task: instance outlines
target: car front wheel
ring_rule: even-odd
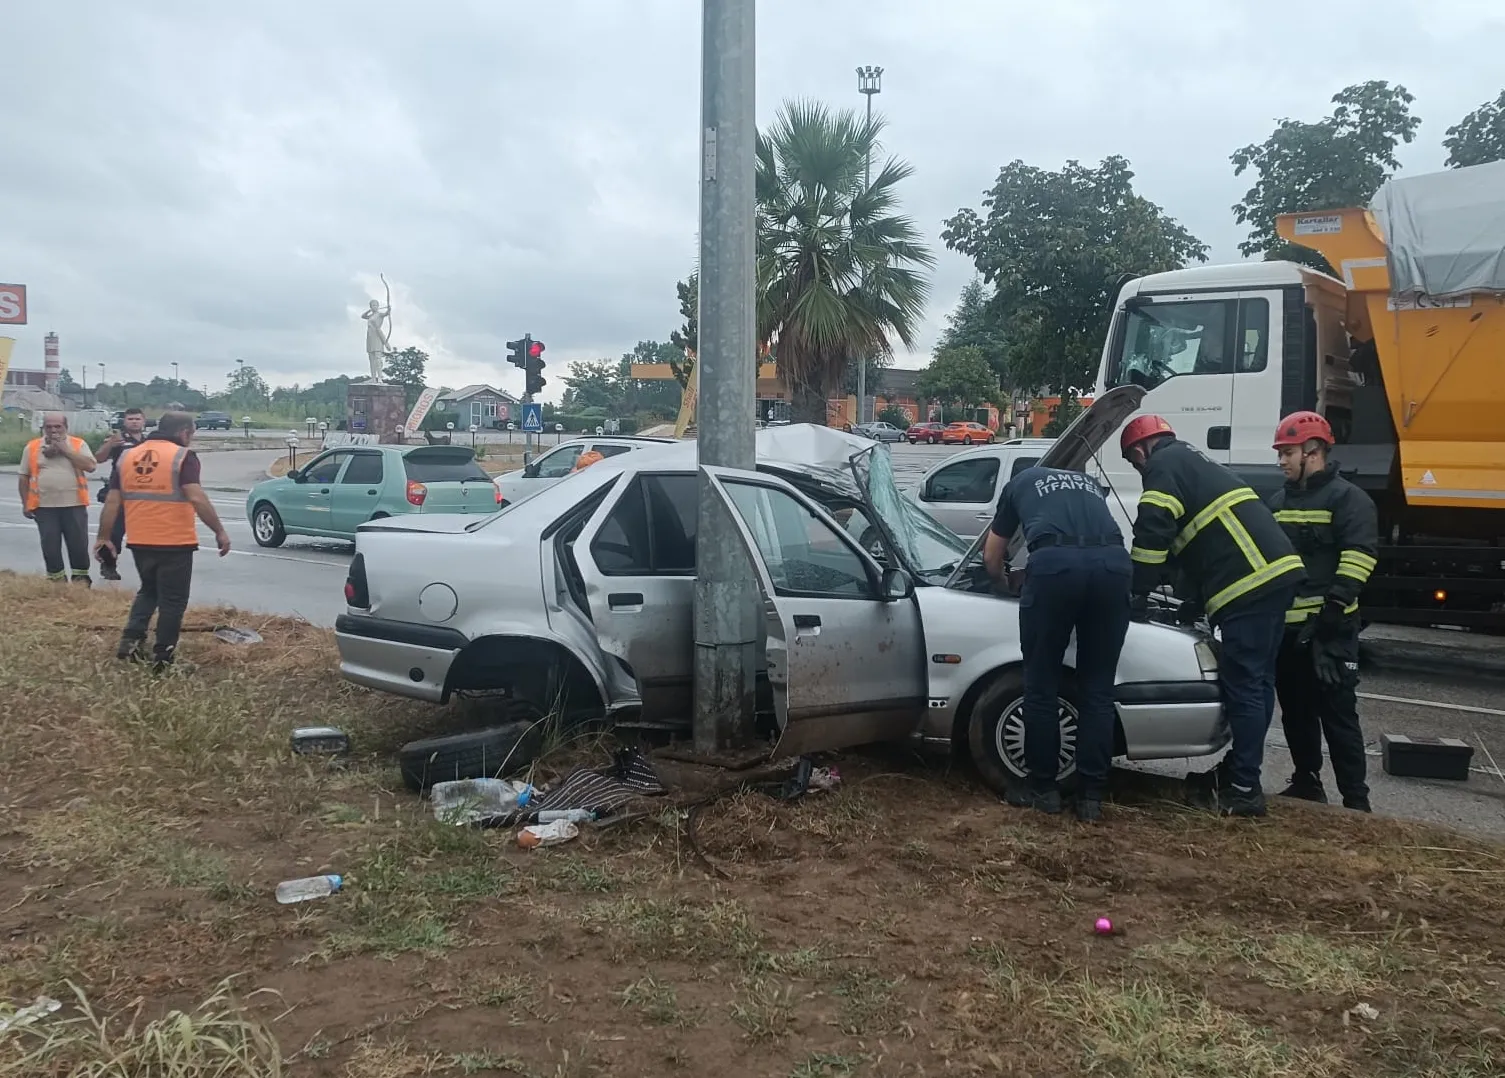
[[[1023,711],[1023,680],[1021,671],[1009,671],[986,688],[973,706],[968,725],[968,742],[973,760],[983,778],[992,789],[1002,794],[1012,782],[1027,776]],[[1078,714],[1073,687],[1068,679],[1069,672],[1064,671],[1056,708],[1060,732],[1057,780],[1063,782],[1075,774],[1078,727]]]
[[[264,502],[258,504],[253,512],[252,521],[253,536],[258,545],[263,547],[274,548],[282,545],[286,537],[285,529],[278,513],[271,505]]]
[[[963,444],[969,446],[973,444],[973,440],[970,435],[966,436],[962,439]]]

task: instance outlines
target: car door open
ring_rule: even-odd
[[[901,569],[882,570],[823,511],[781,482],[753,473],[706,467],[713,488],[733,517],[763,593],[767,671],[781,734],[776,755],[789,756],[905,737],[916,729],[926,709],[924,638],[912,582]]]

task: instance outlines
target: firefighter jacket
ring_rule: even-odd
[[[1305,565],[1306,577],[1285,620],[1298,625],[1319,611],[1329,598],[1342,605],[1345,614],[1356,614],[1359,594],[1377,563],[1378,528],[1376,507],[1368,494],[1337,474],[1337,465],[1330,462],[1325,470],[1300,482],[1289,482],[1268,497],[1268,505]]]
[[[1167,568],[1175,568],[1194,589],[1207,615],[1215,621],[1233,604],[1244,604],[1278,587],[1295,585],[1302,572],[1302,561],[1258,495],[1234,474],[1185,442],[1175,440],[1154,449],[1142,470],[1143,492],[1140,498],[1131,551],[1134,568],[1133,592],[1144,595],[1162,582]]]

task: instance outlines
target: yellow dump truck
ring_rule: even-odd
[[[1165,414],[1182,436],[1238,471],[1263,492],[1281,481],[1269,443],[1280,416],[1299,409],[1317,410],[1329,419],[1339,443],[1334,454],[1344,474],[1370,492],[1380,511],[1382,555],[1362,602],[1371,620],[1505,630],[1505,162],[1388,181],[1368,208],[1282,215],[1276,229],[1283,239],[1323,255],[1332,274],[1281,260],[1200,267],[1143,277],[1124,285],[1104,355],[1098,391],[1133,382],[1148,389],[1141,411]],[[1120,491],[1136,489],[1138,477],[1123,464],[1104,460],[1106,475]]]

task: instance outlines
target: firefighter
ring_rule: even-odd
[[[1051,813],[1062,811],[1057,782],[1060,750],[1059,689],[1064,655],[1075,633],[1075,679],[1080,704],[1076,756],[1079,784],[1075,810],[1080,820],[1098,821],[1112,757],[1116,715],[1113,698],[1116,669],[1129,624],[1132,566],[1118,526],[1105,504],[1105,490],[1087,474],[1034,466],[1017,473],[1005,487],[984,545],[984,564],[995,582],[1003,579],[1009,541],[1021,526],[1029,555],[1019,609],[1020,634],[1024,663],[1023,713],[1028,781],[1010,786],[1005,797],[1010,804]]]
[[[1147,619],[1149,593],[1162,583],[1168,568],[1178,568],[1184,586],[1195,592],[1192,600],[1221,632],[1220,685],[1233,745],[1216,775],[1227,780],[1218,792],[1219,809],[1227,815],[1258,817],[1266,812],[1261,776],[1265,736],[1274,711],[1276,663],[1284,631],[1285,617],[1303,573],[1302,561],[1260,497],[1231,472],[1177,437],[1170,424],[1161,416],[1147,415],[1130,420],[1121,435],[1121,451],[1144,479],[1131,549],[1134,571],[1132,607],[1137,620]]]
[[[1327,455],[1335,440],[1328,420],[1313,411],[1300,411],[1281,419],[1273,443],[1286,483],[1267,502],[1304,563],[1307,576],[1287,614],[1276,680],[1285,736],[1296,771],[1282,795],[1321,803],[1327,800],[1321,778],[1324,735],[1338,790],[1347,809],[1370,812],[1363,736],[1357,712],[1358,595],[1375,566],[1378,538],[1377,512],[1370,495],[1340,476]]]

